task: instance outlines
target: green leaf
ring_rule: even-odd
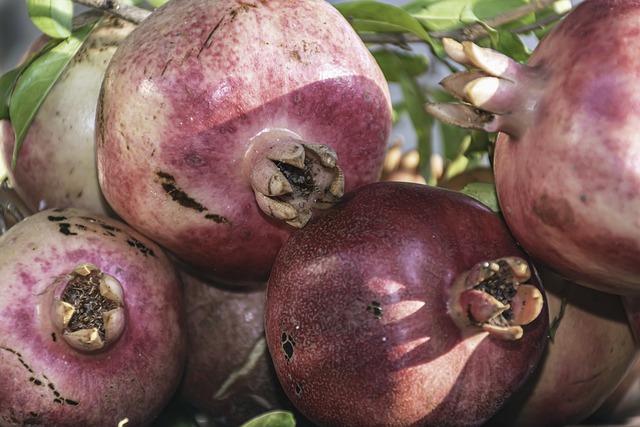
[[[485,205],[495,212],[500,212],[500,209],[496,193],[495,186],[489,183],[481,183],[477,182],[468,184],[460,191],[472,197]]]
[[[66,38],[70,36],[72,30],[73,8],[73,0],[27,0],[27,7],[29,16],[34,24],[43,32],[53,38]]]
[[[398,79],[402,93],[404,102],[404,106],[408,114],[417,137],[417,147],[421,161],[420,173],[431,183],[432,179],[430,167],[430,160],[432,152],[432,141],[431,132],[434,120],[433,117],[426,113],[424,106],[427,101],[426,96],[420,83],[402,65],[400,59],[396,58],[396,69],[398,73]]]
[[[421,23],[424,28],[429,31],[446,31],[460,28],[466,25],[462,18],[465,13],[471,13],[481,20],[485,20],[496,16],[515,8],[530,3],[526,0],[419,0],[406,4],[403,8]],[[465,12],[465,8],[470,10]],[[530,20],[531,16],[526,19]]]
[[[403,9],[389,4],[366,0],[361,0],[336,4],[335,6],[351,24],[357,32],[400,33],[411,33],[417,35],[427,42],[431,43],[430,37],[418,20],[413,17]]]
[[[159,7],[166,3],[169,0],[148,0],[147,2],[154,7]]]
[[[385,78],[388,82],[397,82],[399,79],[397,66],[400,65],[406,73],[413,77],[424,74],[428,70],[429,64],[429,60],[426,55],[400,52],[391,52],[387,49],[377,49],[372,51],[373,55],[384,74]]]
[[[12,161],[12,165],[15,166],[18,154],[30,125],[43,101],[63,71],[82,45],[92,30],[101,22],[101,18],[96,21],[86,25],[72,32],[71,36],[44,53],[36,57],[21,74],[17,82],[9,103],[9,113],[16,135],[15,143]]]
[[[10,100],[16,85],[17,81],[26,68],[39,56],[43,54],[61,42],[61,39],[52,39],[42,47],[39,51],[35,52],[25,61],[14,69],[7,72],[4,75],[0,76],[0,120],[5,119],[10,119],[10,112],[9,110]]]
[[[295,427],[296,423],[295,419],[292,413],[287,411],[273,411],[257,416],[245,423],[240,427]]]
[[[9,102],[14,88],[17,80],[21,73],[24,67],[18,67],[18,68],[11,70],[0,77],[0,120],[6,119],[10,119],[9,112]]]
[[[561,303],[559,313],[551,320],[549,327],[549,338],[551,342],[554,342],[556,333],[564,316],[567,303],[571,286],[571,282],[564,278],[563,283],[563,287],[560,292]]]

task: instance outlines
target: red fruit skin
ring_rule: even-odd
[[[547,345],[541,361],[536,371],[525,384],[500,411],[486,427],[559,427],[577,424],[589,417],[614,391],[638,356],[638,346],[623,306],[622,297],[598,291],[571,282],[545,268],[540,268],[539,272],[546,291],[551,324],[557,323],[553,328],[553,337]]]
[[[93,426],[114,426],[128,418],[127,426],[146,426],[159,414],[179,385],[186,355],[186,338],[180,279],[175,269],[160,247],[122,223],[81,210],[58,209],[42,211],[25,219],[0,237],[0,346],[0,426],[33,425],[80,427]],[[88,261],[119,280],[123,288],[127,322],[121,336],[112,346],[97,353],[82,353],[70,347],[60,335],[56,333],[50,318],[51,291],[56,277],[66,275],[75,265]]]
[[[524,256],[500,218],[475,200],[456,192],[418,184],[382,182],[363,186],[349,193],[329,211],[292,235],[279,253],[268,283],[265,317],[267,342],[281,383],[292,401],[309,419],[323,426],[477,426],[493,415],[534,370],[545,346],[548,323],[546,304],[538,318],[524,327],[524,337],[514,341],[495,340],[474,327],[462,332],[447,314],[449,290],[453,279],[479,262],[505,256]],[[531,284],[540,285],[534,273]]]
[[[331,5],[321,0],[241,2],[234,0],[171,1],[136,28],[115,54],[105,78],[98,117],[97,156],[101,186],[109,203],[126,221],[175,253],[180,259],[217,279],[235,283],[241,280],[265,281],[278,250],[294,228],[268,218],[258,207],[246,175],[250,172],[243,160],[256,134],[271,129],[286,129],[298,135],[302,140],[327,144],[335,150],[345,176],[347,190],[379,178],[391,124],[391,107],[387,84],[377,64],[350,25]]]
[[[515,237],[533,257],[573,280],[606,292],[629,294],[640,294],[640,222],[636,219],[640,206],[640,150],[636,141],[639,129],[640,102],[637,73],[640,63],[637,47],[640,3],[632,0],[587,0],[579,5],[540,42],[527,63],[529,79],[519,83],[518,92],[526,102],[513,106],[513,117],[501,116],[520,132],[519,139],[500,133],[496,143],[494,162],[497,193],[503,214]]]

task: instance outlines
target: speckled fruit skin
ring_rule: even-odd
[[[30,425],[63,426],[114,426],[128,418],[127,426],[146,426],[155,418],[177,389],[184,366],[186,339],[182,298],[178,273],[159,247],[124,224],[80,210],[59,209],[42,211],[13,226],[0,240],[0,344],[0,426]],[[122,334],[112,347],[95,354],[81,353],[73,349],[55,332],[48,314],[52,284],[56,278],[67,273],[78,264],[89,261],[119,280],[123,287],[127,323]]]
[[[525,256],[498,215],[469,197],[453,191],[418,184],[381,182],[363,186],[346,194],[341,202],[291,236],[279,254],[268,283],[265,314],[267,343],[282,385],[292,401],[309,419],[323,426],[476,426],[491,417],[534,370],[545,346],[548,323],[546,304],[540,316],[524,328],[523,338],[513,341],[497,340],[476,329],[464,332],[454,324],[447,312],[448,291],[454,278],[479,262],[505,256]],[[540,286],[535,274],[531,283]]]
[[[571,282],[545,268],[540,268],[539,272],[545,288],[549,308],[550,322],[559,322],[553,328],[553,339],[549,341],[539,366],[534,374],[486,427],[561,427],[580,423],[590,415],[611,395],[622,380],[639,354],[638,347],[620,296],[597,291]]]
[[[518,139],[500,133],[496,143],[494,160],[496,188],[503,214],[515,237],[534,258],[572,279],[605,292],[640,294],[640,194],[640,145],[636,142],[640,127],[640,101],[637,72],[640,67],[637,41],[640,22],[640,3],[634,0],[587,0],[579,5],[541,41],[527,62],[530,82],[520,82],[519,90],[525,102],[511,109],[528,111],[531,122],[511,123],[522,133]]]
[[[185,398],[199,409],[205,412],[218,423],[225,426],[238,426],[267,411],[280,409],[293,410],[292,406],[278,382],[264,336],[264,310],[265,284],[248,289],[229,288],[182,271],[186,309],[188,344],[188,359],[180,391]],[[296,417],[298,426],[301,420]]]
[[[329,3],[321,0],[280,0],[243,2],[235,0],[173,0],[158,9],[132,32],[115,54],[104,81],[99,116],[97,155],[101,186],[109,203],[125,220],[199,270],[217,279],[236,283],[240,280],[265,281],[278,250],[294,228],[269,218],[259,210],[242,161],[253,137],[267,129],[287,129],[306,141],[327,144],[336,151],[345,176],[346,190],[379,178],[391,124],[391,108],[388,87],[377,64],[350,25]]]
[[[103,215],[114,215],[102,194],[99,186],[95,155],[95,112],[102,80],[109,61],[121,41],[136,26],[126,21],[106,16],[103,22],[94,30],[53,86],[38,111],[26,135],[15,167],[11,166],[16,135],[9,120],[0,120],[0,143],[3,159],[11,184],[33,212],[47,208],[70,207],[90,210]],[[43,35],[34,41],[22,58],[21,62],[42,48],[51,38]]]

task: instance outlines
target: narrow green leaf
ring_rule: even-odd
[[[82,45],[90,33],[101,20],[101,18],[74,31],[71,36],[37,57],[33,61],[22,73],[17,82],[9,103],[9,114],[16,134],[16,138],[12,161],[12,165],[15,166],[18,154],[30,125],[43,101],[63,71]]]
[[[554,342],[556,333],[564,316],[565,312],[566,305],[568,304],[569,293],[571,289],[571,282],[564,278],[563,283],[563,287],[560,293],[561,302],[560,309],[558,313],[552,320],[549,325],[549,338],[551,342]]]
[[[257,416],[245,423],[240,427],[295,427],[296,423],[295,419],[292,413],[287,411],[273,411]]]
[[[432,152],[432,138],[431,133],[433,126],[434,119],[425,111],[424,106],[427,101],[426,96],[420,83],[402,65],[401,59],[397,59],[396,68],[406,110],[408,114],[417,137],[417,148],[421,159],[420,172],[428,181],[431,181],[430,159]]]
[[[472,197],[485,205],[495,212],[500,212],[500,209],[496,193],[495,186],[489,183],[481,183],[472,183],[468,184],[460,191]]]
[[[18,67],[18,68],[11,70],[0,77],[0,120],[9,119],[9,102],[16,82],[22,71],[22,67]]]
[[[10,112],[9,108],[10,104],[10,100],[18,80],[20,76],[29,65],[39,56],[45,53],[62,41],[61,39],[52,39],[42,47],[39,51],[35,52],[25,61],[14,69],[7,72],[4,75],[0,76],[0,119],[10,119]]]
[[[465,26],[465,22],[461,19],[466,8],[482,21],[491,18],[518,7],[529,3],[529,0],[417,0],[402,7],[421,23],[423,27],[430,31],[444,31],[456,29]],[[521,23],[523,20],[527,22],[531,21],[532,16],[528,16],[517,21]]]
[[[401,65],[405,71],[411,76],[415,77],[423,74],[428,70],[429,62],[427,55],[401,52],[391,52],[387,49],[374,49],[372,53],[388,82],[396,82],[399,80],[397,66]]]
[[[154,7],[159,7],[166,3],[169,0],[148,0],[147,2]]]
[[[366,0],[348,2],[336,4],[335,6],[351,24],[357,32],[402,33],[412,33],[417,35],[431,44],[431,38],[419,21],[413,17],[403,9],[389,4]]]
[[[34,24],[44,33],[54,38],[66,38],[70,36],[72,30],[73,8],[73,0],[27,0],[27,7],[29,16]]]

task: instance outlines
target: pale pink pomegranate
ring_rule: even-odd
[[[173,0],[160,8],[138,26],[120,46],[107,70],[98,111],[97,154],[100,182],[107,201],[128,223],[172,251],[175,255],[204,274],[229,283],[266,280],[277,251],[293,230],[304,225],[317,209],[328,208],[347,190],[379,178],[391,124],[391,107],[387,83],[375,60],[344,17],[324,0],[274,1],[204,0]]]
[[[495,51],[466,42],[445,41],[445,47],[451,58],[471,68],[446,78],[442,83],[447,90],[462,100],[463,104],[432,104],[427,106],[428,111],[446,121],[460,126],[499,132],[495,146],[494,167],[496,188],[502,212],[515,237],[533,257],[574,281],[603,291],[626,294],[640,293],[640,189],[640,145],[636,142],[640,127],[640,57],[637,53],[639,42],[640,3],[633,0],[586,0],[573,9],[539,44],[525,66]]]
[[[48,209],[30,216],[13,226],[0,237],[0,382],[0,427],[35,425],[64,427],[109,426],[147,426],[154,420],[178,388],[186,359],[186,341],[184,309],[178,272],[159,246],[121,222],[78,209]]]

